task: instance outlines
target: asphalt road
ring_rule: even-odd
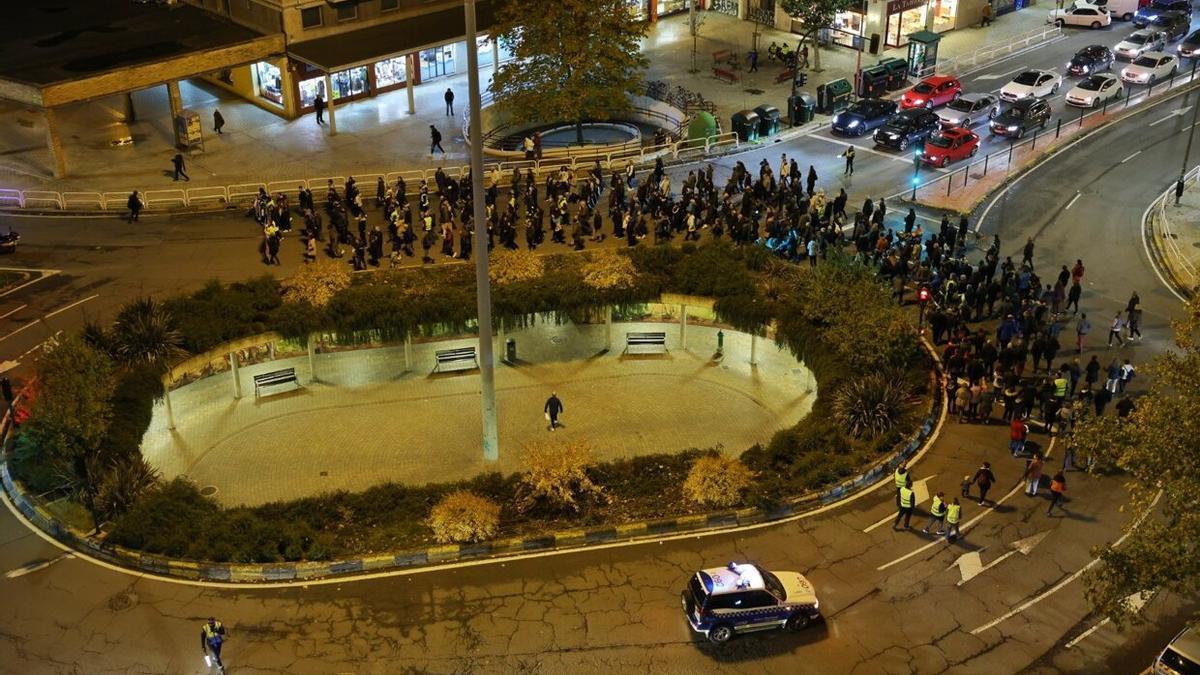
[[[1118,482],[1072,474],[1067,517],[1045,518],[1045,502],[1012,490],[1021,464],[1006,457],[1004,429],[948,424],[945,434],[915,472],[931,488],[955,495],[959,478],[988,458],[1000,477],[995,510],[966,506],[965,520],[977,519],[955,547],[890,529],[891,493],[885,488],[798,522],[714,536],[683,538],[499,563],[279,589],[209,588],[145,579],[67,558],[6,512],[0,518],[0,569],[18,574],[0,581],[6,600],[0,614],[0,671],[35,673],[199,673],[205,671],[196,647],[200,620],[215,614],[231,628],[225,655],[233,673],[555,672],[733,672],[894,673],[1140,672],[1193,606],[1177,597],[1157,597],[1146,608],[1152,624],[1121,633],[1106,625],[1066,648],[1095,624],[1074,575],[1090,562],[1089,548],[1118,537],[1123,495]],[[1100,327],[1136,287],[1144,300],[1146,341],[1128,352],[1139,363],[1164,344],[1167,320],[1179,303],[1158,281],[1142,248],[1139,219],[1147,203],[1177,175],[1190,115],[1160,122],[1177,102],[1151,108],[1060,153],[1014,184],[981,219],[981,234],[1001,233],[1006,252],[1016,254],[1027,235],[1036,237],[1039,270],[1082,259],[1089,266],[1083,304]],[[146,218],[140,226],[96,219],[12,220],[25,236],[20,254],[5,262],[61,271],[0,301],[0,340],[3,359],[18,359],[57,331],[76,328],[90,317],[106,317],[131,297],[195,288],[209,278],[240,279],[258,271],[254,224],[238,214]],[[752,559],[770,568],[803,571],[815,583],[827,621],[800,634],[773,632],[740,638],[718,650],[690,632],[679,609],[678,592],[696,569]],[[863,152],[848,191],[856,201],[903,189],[912,167],[908,161]],[[841,174],[840,142],[808,138],[738,157],[752,168],[760,158],[797,153],[825,176]],[[1116,43],[1119,29],[1083,32],[980,73],[994,75],[1026,65],[1060,66],[1082,43]],[[988,569],[958,586],[972,552]],[[299,252],[284,258],[283,275],[295,267]],[[22,574],[22,567],[40,560],[54,563]],[[1002,558],[1019,541],[1030,549]]]

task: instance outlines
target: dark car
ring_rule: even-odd
[[[1179,12],[1190,16],[1191,10],[1191,4],[1189,0],[1152,0],[1149,5],[1139,8],[1132,19],[1132,23],[1139,28],[1144,28],[1162,14],[1166,12]]]
[[[925,108],[912,108],[900,112],[891,117],[885,124],[874,132],[874,142],[879,145],[903,151],[913,143],[922,141],[940,127],[940,119],[937,113]]]
[[[1186,36],[1190,28],[1190,15],[1179,12],[1164,12],[1158,16],[1150,23],[1150,27],[1163,31],[1166,35],[1167,41],[1172,42]]]
[[[1007,110],[991,121],[989,130],[991,134],[1017,138],[1023,137],[1027,131],[1035,127],[1045,128],[1051,116],[1051,111],[1048,103],[1041,99],[1024,99],[1015,103]]]
[[[1101,45],[1090,45],[1079,50],[1067,64],[1067,71],[1069,75],[1084,76],[1110,69],[1114,60],[1114,55],[1108,47]]]
[[[1181,42],[1177,46],[1177,50],[1181,58],[1192,58],[1200,55],[1200,29],[1189,35]]]
[[[850,107],[834,116],[831,129],[838,134],[850,136],[861,136],[883,125],[896,111],[898,104],[894,101],[883,99],[863,99],[853,103]]]

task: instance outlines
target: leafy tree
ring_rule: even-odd
[[[1087,594],[1095,609],[1120,622],[1132,618],[1128,599],[1132,594],[1163,589],[1184,594],[1200,591],[1200,556],[1196,556],[1200,533],[1200,380],[1200,300],[1192,299],[1186,307],[1186,317],[1173,322],[1175,350],[1162,354],[1139,374],[1151,376],[1148,391],[1136,400],[1136,409],[1127,420],[1118,420],[1113,416],[1084,418],[1077,426],[1072,441],[1078,453],[1093,461],[1092,472],[1124,471],[1130,496],[1124,532],[1127,537],[1118,545],[1110,544],[1097,551],[1102,563],[1086,575]]]
[[[303,266],[287,284],[284,298],[286,303],[301,303],[306,302],[316,308],[325,308],[333,297],[351,285],[351,274],[346,265],[330,260],[320,260],[312,264]]]
[[[797,52],[808,42],[812,44],[813,66],[814,71],[821,71],[819,43],[816,36],[820,30],[831,26],[837,13],[858,3],[854,0],[781,0],[781,7],[790,17],[801,22],[804,31],[797,46]]]
[[[626,0],[564,0],[532,4],[515,0],[507,0],[500,7],[493,31],[515,58],[501,67],[493,78],[492,89],[497,101],[517,124],[560,121],[576,123],[577,143],[583,143],[582,125],[585,120],[604,120],[631,107],[627,95],[642,90],[642,74],[648,60],[641,54],[640,41],[646,30],[646,24],[633,19]]]

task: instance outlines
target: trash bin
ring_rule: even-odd
[[[699,145],[703,145],[706,139],[719,134],[719,130],[717,122],[713,115],[704,111],[699,111],[688,125],[687,137],[689,142],[696,141]],[[690,142],[689,145],[695,145]]]
[[[864,98],[878,98],[883,96],[888,89],[889,72],[884,66],[874,66],[872,67],[864,68],[860,73],[857,90],[857,96]]]
[[[908,64],[904,59],[892,57],[888,57],[880,60],[876,67],[880,67],[886,69],[889,77],[887,89],[890,91],[901,89],[906,87],[908,83],[907,79],[908,75]]]
[[[812,94],[805,92],[798,94],[788,98],[789,110],[789,119],[792,126],[798,126],[812,121],[816,105],[815,100]]]
[[[777,107],[764,104],[755,108],[754,112],[759,116],[759,138],[766,138],[778,133],[780,124],[781,114]]]
[[[515,339],[509,337],[506,341],[506,353],[505,360],[509,363],[515,363],[517,360],[517,351]]]
[[[758,141],[759,117],[757,113],[751,110],[744,110],[733,115],[731,119],[732,125],[732,131],[736,133],[741,142]]]
[[[849,80],[843,78],[825,83],[817,87],[817,110],[824,114],[833,114],[849,106],[852,89]]]

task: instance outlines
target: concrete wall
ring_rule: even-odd
[[[288,59],[283,57],[264,60],[280,68],[283,94],[283,106],[279,106],[257,95],[253,64],[235,67],[229,70],[229,83],[221,78],[222,70],[202,75],[199,79],[236,94],[242,98],[268,111],[289,119],[295,118],[294,98],[291,94],[293,74],[288,70]]]
[[[332,7],[323,0],[301,0],[297,2],[289,2],[283,13],[283,28],[289,43],[319,38],[404,19],[408,17],[436,12],[454,6],[461,6],[461,2],[441,0],[400,0],[398,10],[382,11],[380,0],[363,1],[357,4],[358,11],[355,19],[338,21],[336,8]],[[321,27],[304,29],[301,20],[301,10],[309,7],[321,7],[323,22]],[[233,2],[246,2],[249,0],[229,0]],[[273,2],[280,2],[280,0],[267,0]]]

